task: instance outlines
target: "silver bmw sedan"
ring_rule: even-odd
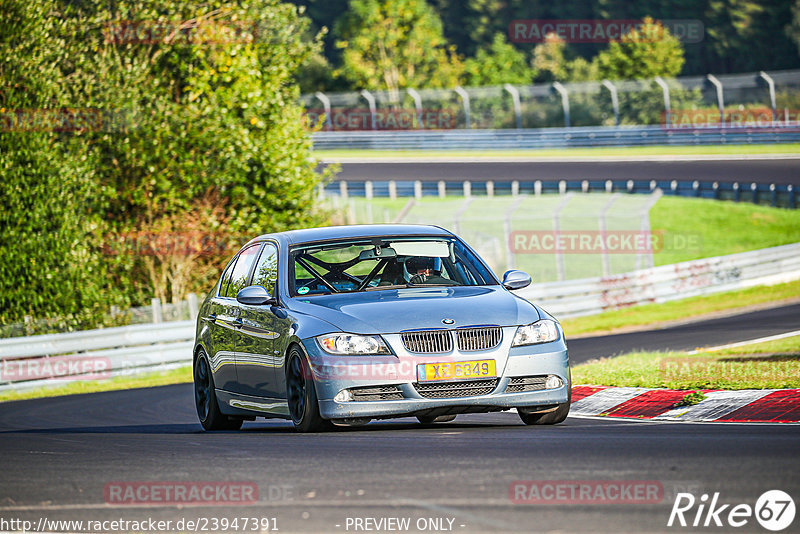
[[[263,235],[250,241],[233,257],[200,307],[194,347],[193,367],[195,402],[200,423],[206,430],[239,429],[243,421],[261,417],[290,419],[299,432],[315,432],[341,425],[363,425],[372,420],[414,416],[424,425],[451,421],[459,414],[516,410],[526,425],[562,423],[569,411],[571,381],[568,354],[562,328],[547,312],[512,292],[530,285],[531,277],[520,271],[508,271],[500,282],[483,260],[461,238],[439,227],[410,225],[362,225],[308,229]]]

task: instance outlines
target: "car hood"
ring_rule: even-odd
[[[393,333],[409,330],[440,328],[454,328],[478,325],[514,326],[538,321],[541,315],[535,306],[498,286],[480,287],[441,287],[397,289],[313,296],[293,299],[291,307],[297,312],[317,317],[333,325],[341,331],[364,334]],[[443,319],[451,319],[453,324],[444,324]]]

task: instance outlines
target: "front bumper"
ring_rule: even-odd
[[[569,398],[570,378],[568,352],[563,338],[549,343],[512,348],[511,343],[516,327],[505,327],[503,331],[503,341],[496,349],[474,352],[460,352],[456,350],[448,354],[431,355],[413,354],[405,350],[398,334],[383,336],[394,352],[391,356],[376,356],[342,357],[329,355],[321,350],[313,338],[303,341],[314,375],[321,416],[328,419],[397,417],[405,415],[486,412],[518,408],[530,408],[551,406],[566,402]],[[479,395],[447,398],[425,398],[416,389],[416,366],[420,363],[473,361],[495,359],[498,382],[491,392]],[[391,400],[355,400],[339,402],[333,399],[344,389],[395,385],[403,397]],[[512,377],[555,376],[561,379],[562,384],[557,388],[523,392],[505,392]]]

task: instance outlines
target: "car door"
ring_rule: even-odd
[[[228,387],[222,388],[234,392],[244,392],[236,361],[238,346],[241,342],[241,336],[240,332],[242,324],[240,304],[236,300],[237,293],[246,286],[254,263],[262,245],[258,243],[243,249],[238,255],[229,280],[225,288],[220,294],[220,305],[223,313],[217,315],[216,322],[225,336],[225,346],[229,347],[231,365],[235,379],[229,383]]]
[[[274,313],[273,328],[275,333],[274,348],[276,359],[275,373],[276,377],[274,394],[276,399],[286,399],[286,378],[285,360],[291,336],[298,321],[297,316],[290,313],[289,309],[285,305],[289,294],[281,294],[281,285],[284,291],[288,290],[286,283],[290,276],[293,280],[295,266],[288,256],[288,252],[284,252],[285,256],[279,258],[279,264],[285,272],[277,288],[275,294],[279,304],[272,308]]]
[[[235,365],[235,343],[237,334],[234,322],[238,317],[238,308],[235,301],[226,297],[226,292],[239,256],[237,255],[229,263],[222,276],[218,285],[215,289],[213,298],[209,300],[203,318],[207,323],[210,332],[208,350],[209,362],[212,372],[215,387],[224,390],[235,390],[237,381]]]
[[[254,306],[240,304],[240,316],[242,323],[239,333],[236,357],[237,372],[241,386],[241,392],[250,395],[276,399],[276,378],[275,367],[281,362],[275,347],[275,340],[278,336],[276,331],[277,307],[268,305]],[[255,267],[250,285],[262,285],[273,297],[277,296],[278,264],[278,250],[275,244],[267,242],[264,246]]]

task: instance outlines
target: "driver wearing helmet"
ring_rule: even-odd
[[[436,257],[411,257],[404,262],[407,270],[411,276],[410,283],[415,284],[434,284],[453,285],[453,281],[441,276],[442,270],[442,263],[440,258]]]

